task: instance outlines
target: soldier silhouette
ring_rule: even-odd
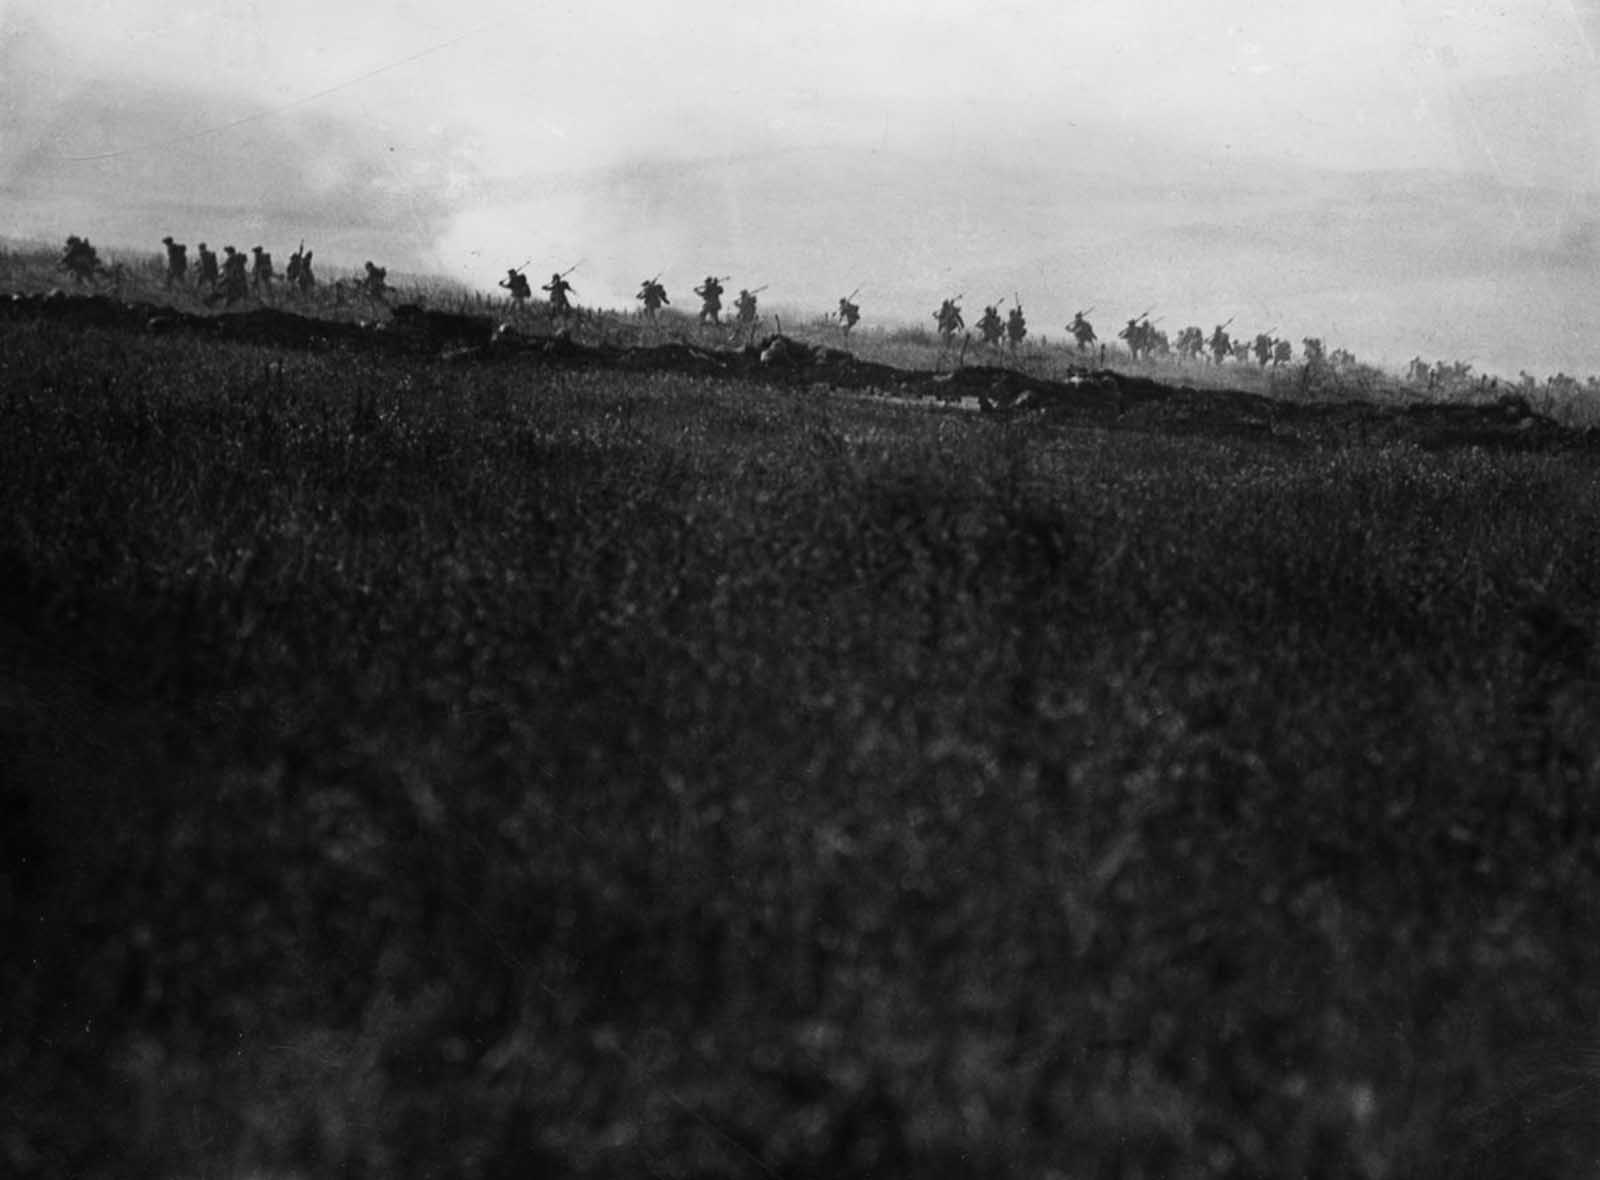
[[[222,261],[222,296],[226,307],[247,297],[249,287],[246,256],[229,244],[224,248],[224,257]]]
[[[549,311],[552,317],[564,318],[571,314],[572,307],[567,295],[574,290],[572,286],[560,273],[554,273],[550,283],[544,285],[541,289],[549,294]]]
[[[721,297],[724,290],[719,280],[714,276],[708,276],[702,286],[694,288],[694,292],[702,298],[702,307],[699,317],[701,323],[720,324]]]
[[[934,316],[936,320],[938,333],[947,346],[955,333],[964,329],[964,321],[957,303],[959,296],[954,299],[945,299]]]
[[[1232,351],[1232,341],[1224,325],[1219,324],[1215,328],[1209,340],[1209,346],[1213,355],[1214,363],[1220,366]]]
[[[1077,349],[1080,353],[1090,349],[1096,342],[1095,332],[1084,311],[1078,311],[1067,328],[1075,338]]]
[[[209,287],[214,293],[219,281],[218,259],[215,252],[210,250],[205,242],[200,242],[197,247],[198,258],[196,284],[197,288],[202,286]]]
[[[254,259],[252,273],[254,284],[258,293],[270,291],[274,273],[271,255],[259,245],[252,248],[252,252]]]
[[[68,239],[58,266],[72,275],[75,283],[80,285],[88,282],[104,269],[95,249],[86,238],[70,235]]]
[[[640,289],[635,298],[643,304],[643,314],[650,319],[655,319],[661,307],[670,303],[667,293],[658,277],[642,281]]]
[[[977,325],[982,343],[991,347],[998,347],[1004,333],[1004,324],[1000,317],[996,306],[989,305],[984,307],[984,312]]]
[[[736,304],[736,324],[742,330],[747,330],[753,335],[759,321],[757,313],[757,296],[747,289],[741,289]]]
[[[860,308],[848,297],[839,299],[839,309],[838,313],[844,334],[848,337],[850,332],[860,319]]]
[[[1010,347],[1014,350],[1021,344],[1027,333],[1025,314],[1019,303],[1014,306],[1009,314],[1006,328]]]
[[[167,255],[167,266],[164,286],[169,290],[175,283],[180,284],[186,282],[188,267],[186,245],[173,241],[175,240],[169,235],[162,239]]]
[[[514,268],[509,268],[505,279],[500,281],[499,286],[507,290],[515,308],[520,310],[531,297],[532,293],[530,284],[525,274]]]

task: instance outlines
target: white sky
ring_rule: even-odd
[[[185,199],[215,235],[296,237],[295,208],[317,209],[314,230],[345,254],[446,271],[485,287],[532,254],[536,274],[581,260],[579,297],[627,305],[640,278],[666,267],[683,292],[708,271],[738,272],[819,313],[861,281],[867,309],[921,319],[954,286],[1020,289],[1048,332],[1076,307],[1106,302],[1105,318],[1167,303],[1180,319],[1301,316],[1289,329],[1399,359],[1434,339],[1461,357],[1514,363],[1450,332],[1449,269],[1482,258],[1461,286],[1480,315],[1487,282],[1548,357],[1550,313],[1579,288],[1572,269],[1600,261],[1600,1],[1464,0],[995,2],[816,0],[810,3],[428,0],[380,4],[298,0],[0,0],[0,218],[0,230],[57,237],[95,225],[108,237],[158,241],[165,226],[136,231],[129,209],[182,226]],[[1590,359],[1600,372],[1600,336],[1562,310],[1563,364]],[[1395,310],[1397,290],[1427,286],[1429,306]],[[1362,317],[1364,272],[1375,271],[1369,303],[1385,312]],[[1319,248],[1319,226],[1342,230]]]

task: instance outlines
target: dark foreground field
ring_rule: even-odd
[[[1594,1159],[1600,1074],[1589,1038],[1600,1006],[1600,692],[1594,640],[1600,597],[1600,460],[1594,452],[1384,444],[988,418],[725,381],[265,349],[25,324],[0,326],[0,772],[4,781],[0,1172],[25,1177],[953,1177],[1583,1175]]]

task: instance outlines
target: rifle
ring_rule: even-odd
[[[1142,320],[1147,318],[1154,309],[1153,305],[1134,319],[1138,320]]]
[[[560,277],[563,278],[570,274],[583,264],[581,259],[580,262],[574,264],[565,271],[561,272]]]
[[[1093,313],[1095,309],[1092,305],[1089,309],[1075,313],[1075,317],[1085,317],[1089,314]]]
[[[1231,316],[1230,318],[1218,327],[1221,329],[1225,329],[1234,322],[1237,316]]]
[[[859,293],[861,287],[859,284],[856,289],[851,292],[846,298],[846,301],[852,301]]]
[[[757,294],[769,288],[770,284],[763,284],[763,285],[749,291],[751,295]]]

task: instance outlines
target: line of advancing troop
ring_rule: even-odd
[[[226,307],[245,300],[253,293],[258,297],[269,296],[280,277],[287,290],[308,297],[318,286],[313,267],[313,251],[306,249],[303,240],[291,256],[280,276],[271,254],[260,245],[253,246],[248,256],[231,245],[224,246],[220,256],[203,241],[197,244],[197,256],[192,266],[187,246],[168,235],[161,240],[165,250],[164,286],[168,289],[193,287],[197,294],[205,291],[207,303],[222,302]],[[81,286],[102,276],[119,282],[125,274],[121,264],[107,267],[87,238],[70,235],[57,266]],[[387,269],[366,261],[362,278],[350,285],[341,281],[332,285],[341,295],[350,288],[381,302],[391,289],[387,283]]]
[[[1117,334],[1134,361],[1177,356],[1179,360],[1200,360],[1208,354],[1215,365],[1230,360],[1277,366],[1293,360],[1293,345],[1269,331],[1235,339],[1228,332],[1232,319],[1217,325],[1208,337],[1199,326],[1185,327],[1173,342],[1147,311],[1129,319]],[[207,302],[230,306],[251,296],[267,297],[278,277],[271,254],[257,244],[248,256],[227,244],[221,257],[201,241],[196,264],[191,268],[187,246],[168,235],[161,240],[166,252],[165,284],[168,289],[190,286],[207,293]],[[1019,293],[1004,320],[999,313],[1007,299],[986,305],[976,327],[983,346],[1020,348],[1029,331]],[[70,235],[58,265],[81,285],[103,275],[120,280],[121,266],[106,268],[88,239]],[[547,295],[547,314],[563,321],[576,314],[572,298],[577,293],[568,278],[577,265],[554,274],[540,289]],[[301,241],[281,277],[289,291],[308,296],[317,288],[312,253]],[[700,301],[699,323],[720,326],[727,276],[708,275],[693,291]],[[341,295],[349,289],[381,303],[388,293],[387,269],[368,261],[359,280],[333,284]],[[933,316],[941,342],[948,347],[965,328],[960,294],[944,300]],[[645,318],[653,322],[671,301],[659,274],[642,281],[635,297]],[[760,324],[757,297],[767,286],[741,289],[734,303],[734,326],[753,337]],[[519,312],[534,296],[524,265],[509,269],[499,284]],[[1077,311],[1066,327],[1080,353],[1093,353],[1099,340],[1088,317],[1093,308]],[[839,299],[837,313],[830,313],[847,337],[860,320],[859,288]],[[1324,359],[1322,341],[1310,337],[1304,341],[1306,361],[1316,364]],[[1100,362],[1104,363],[1106,348],[1099,344]],[[1346,354],[1339,350],[1333,356],[1336,363]]]
[[[1275,328],[1251,338],[1233,338],[1227,330],[1233,319],[1217,325],[1208,338],[1199,326],[1188,326],[1179,333],[1175,344],[1145,312],[1130,319],[1118,333],[1133,360],[1171,357],[1175,353],[1179,360],[1199,360],[1208,355],[1218,366],[1230,359],[1243,364],[1253,357],[1261,367],[1281,365],[1293,360],[1293,345],[1273,335]],[[986,306],[976,326],[982,344],[995,349],[1006,343],[1015,351],[1027,336],[1027,320],[1018,294],[1004,321],[999,310],[1005,299]],[[965,333],[965,324],[960,305],[962,294],[944,300],[933,316],[940,339],[949,348],[958,333]],[[1079,353],[1093,353],[1099,340],[1088,317],[1093,307],[1076,312],[1064,329],[1071,334]],[[1304,342],[1306,361],[1320,364],[1325,358],[1322,341],[1308,337]],[[1332,358],[1335,363],[1354,358],[1337,349]],[[1099,344],[1100,362],[1105,363],[1105,344]]]
[[[723,299],[730,276],[707,275],[703,283],[693,289],[702,302],[698,321],[703,325],[722,325]],[[567,277],[575,267],[552,274],[550,282],[540,288],[548,295],[547,310],[551,318],[565,319],[576,313],[570,297],[576,293]],[[634,299],[641,305],[641,315],[653,322],[672,301],[658,273],[642,281]],[[761,323],[758,296],[767,286],[740,289],[734,304],[734,326],[753,335]],[[532,286],[524,273],[525,265],[509,269],[498,285],[507,292],[515,310],[524,309],[533,296]],[[861,311],[854,299],[860,288],[839,300],[838,321],[846,334],[860,321]]]

